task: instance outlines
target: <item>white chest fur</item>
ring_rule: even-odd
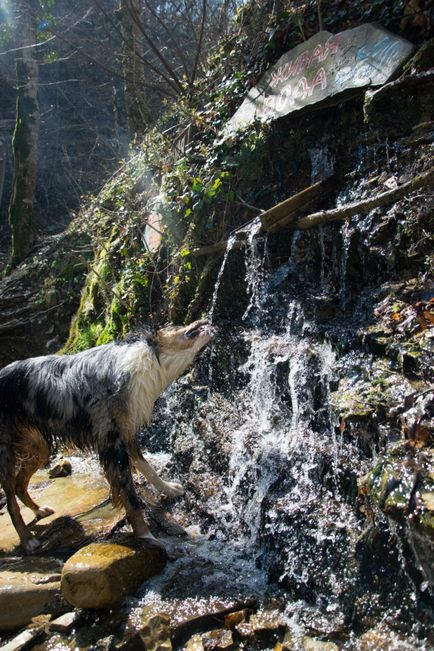
[[[163,351],[158,360],[151,347],[144,342],[138,342],[127,347],[120,360],[120,368],[129,375],[128,396],[128,418],[132,428],[137,429],[143,425],[150,425],[152,412],[155,401],[159,396],[175,379],[179,377],[192,362],[194,358],[194,352],[190,350],[179,352],[169,352]]]

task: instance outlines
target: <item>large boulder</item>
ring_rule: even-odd
[[[163,569],[167,560],[167,555],[163,548],[151,541],[138,539],[131,536],[124,536],[112,542],[102,543],[93,543],[81,549],[66,561],[62,572],[61,583],[62,592],[67,601],[76,607],[83,608],[102,608],[112,606],[120,602],[125,596],[134,594],[144,582]]]

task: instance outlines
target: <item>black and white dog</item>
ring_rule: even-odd
[[[183,491],[181,484],[164,482],[141,454],[136,437],[139,427],[150,423],[154,403],[163,390],[191,365],[196,355],[212,338],[211,328],[206,321],[197,321],[187,327],[162,328],[154,333],[144,332],[130,341],[104,345],[71,355],[38,357],[12,363],[0,371],[0,482],[6,494],[8,510],[25,552],[31,553],[39,544],[23,521],[16,496],[41,519],[54,512],[51,508],[37,505],[28,494],[29,480],[36,470],[46,463],[55,443],[60,442],[80,448],[96,450],[110,485],[114,505],[122,505],[135,534],[140,537],[152,537],[143,517],[131,474],[132,465],[138,469],[155,488],[167,496],[181,495]]]

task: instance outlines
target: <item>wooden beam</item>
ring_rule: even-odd
[[[190,255],[194,257],[209,256],[215,254],[223,254],[227,248],[228,242],[227,240],[221,241],[214,244],[202,247],[198,247],[194,248],[190,251]],[[242,240],[236,240],[233,245],[233,249],[242,249],[245,245],[245,241],[241,239]]]
[[[330,195],[335,186],[333,176],[325,180],[319,181],[266,211],[260,215],[262,226],[267,232],[275,232],[289,225],[303,215],[307,213],[314,208],[328,196]]]
[[[289,225],[290,230],[303,230],[311,228],[320,224],[344,220],[357,214],[368,212],[372,209],[398,200],[415,190],[424,186],[429,186],[434,184],[434,167],[396,188],[385,192],[368,199],[356,202],[349,203],[337,208],[331,210],[316,212],[301,218]]]
[[[365,200],[349,203],[334,209],[316,212],[297,219],[287,215],[274,222],[270,222],[269,232],[274,232],[286,228],[293,230],[305,230],[321,224],[344,220],[360,213],[368,212],[372,209],[398,200],[419,188],[434,185],[434,166],[395,189],[384,192]],[[222,255],[226,251],[228,242],[224,240],[208,246],[193,248],[190,253],[193,257],[208,256],[216,254]],[[296,197],[300,200],[300,196],[315,187],[314,196],[318,189],[324,189],[324,182],[320,182],[269,210],[269,214],[284,204],[291,205],[287,203]],[[246,244],[245,239],[238,239],[233,243],[233,248],[238,249],[244,248]],[[246,225],[242,231],[246,232]],[[266,213],[260,216],[261,220]]]

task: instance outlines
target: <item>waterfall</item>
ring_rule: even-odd
[[[232,234],[227,241],[226,248],[221,266],[218,273],[211,301],[210,309],[208,315],[208,319],[211,325],[212,324],[219,291],[223,275],[229,255],[233,248],[236,240],[236,234]]]
[[[321,227],[317,233],[295,231],[278,252],[267,254],[256,224],[247,234],[245,257],[245,295],[224,309],[232,315],[219,325],[220,332],[204,362],[203,376],[209,387],[194,387],[182,397],[176,385],[166,400],[163,429],[172,432],[175,458],[188,479],[186,511],[179,507],[190,537],[184,544],[182,553],[156,584],[161,593],[171,594],[173,581],[178,586],[182,575],[182,594],[191,597],[193,576],[196,599],[233,590],[234,581],[240,588],[240,594],[266,596],[270,590],[285,590],[287,623],[301,646],[303,632],[320,619],[322,629],[340,630],[353,616],[355,597],[362,583],[371,581],[369,568],[379,561],[360,555],[360,541],[370,534],[365,531],[356,500],[357,480],[370,466],[360,443],[342,432],[331,405],[332,393],[345,364],[347,377],[357,379],[367,360],[353,351],[337,359],[338,352],[315,320],[317,300],[346,307],[351,299],[348,283],[348,255],[353,229],[347,224]],[[396,607],[393,592],[388,599],[389,612],[403,615],[406,606],[416,607],[414,579],[405,571],[405,552],[401,547],[390,562],[398,564],[397,585],[406,591],[405,608]],[[235,236],[228,240],[211,299],[209,320],[219,323],[220,290],[225,271],[230,274]],[[382,545],[395,538],[393,527],[383,536]],[[313,250],[317,254],[316,267],[307,254]]]
[[[258,222],[253,224],[248,236],[245,260],[246,270],[246,277],[247,293],[250,298],[249,303],[242,317],[245,321],[252,310],[260,308],[260,296],[259,292],[261,284],[263,269],[263,263],[264,259],[259,250],[258,240],[257,236],[261,229],[261,223],[258,219]]]

